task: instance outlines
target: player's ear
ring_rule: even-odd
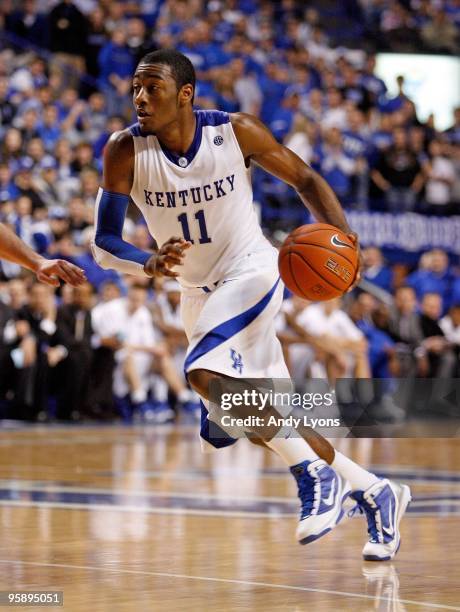
[[[179,102],[181,106],[192,102],[193,100],[194,92],[194,88],[192,84],[186,84],[181,87],[181,88],[179,92]]]

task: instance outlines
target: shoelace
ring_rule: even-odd
[[[358,513],[361,515],[365,514],[366,518],[368,527],[368,533],[372,542],[380,542],[378,534],[377,522],[375,517],[376,513],[376,509],[372,508],[368,503],[363,500],[358,503],[352,508],[348,511],[347,515],[350,519]]]
[[[298,481],[298,495],[300,499],[301,503],[301,508],[300,517],[301,519],[305,518],[311,514],[312,510],[315,505],[316,499],[316,491],[315,480],[309,476],[303,475]]]

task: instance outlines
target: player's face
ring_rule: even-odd
[[[155,133],[177,120],[180,109],[187,101],[188,89],[193,90],[191,86],[184,85],[178,92],[176,82],[169,66],[164,64],[141,64],[137,68],[133,78],[133,101],[139,123],[142,130]]]

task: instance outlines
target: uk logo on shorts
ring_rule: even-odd
[[[219,146],[223,144],[224,140],[222,136],[219,135],[214,137],[213,141],[216,146]]]
[[[243,363],[241,354],[237,352],[233,349],[230,349],[230,356],[233,362],[232,367],[232,368],[236,370],[241,374],[242,374],[243,367]]]

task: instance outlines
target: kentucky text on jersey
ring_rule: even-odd
[[[204,185],[182,189],[178,191],[152,191],[144,188],[145,204],[149,206],[163,207],[170,208],[183,207],[194,204],[198,204],[212,201],[220,198],[235,190],[235,175],[234,174],[218,179]]]

